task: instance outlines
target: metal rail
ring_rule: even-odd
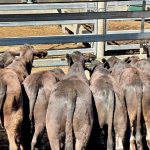
[[[1,46],[10,45],[21,45],[25,43],[34,44],[48,44],[46,43],[52,44],[69,43],[87,42],[91,42],[108,41],[114,41],[131,40],[146,40],[150,39],[150,34],[149,32],[147,33],[139,33],[121,34],[113,34],[99,35],[95,34],[75,35],[69,35],[51,36],[45,36],[27,37],[18,37],[4,38],[0,38],[0,44]]]

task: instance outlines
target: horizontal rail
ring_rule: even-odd
[[[98,35],[91,34],[79,35],[68,35],[50,36],[46,36],[22,37],[16,37],[0,38],[0,44],[1,46],[10,45],[21,45],[25,43],[32,44],[47,44],[47,43],[51,44],[68,43],[88,42],[92,42],[107,41],[114,41],[131,40],[146,40],[150,39],[150,33],[130,33],[128,34],[116,34]]]
[[[119,0],[38,0],[38,2],[43,3],[48,3],[46,2],[53,3],[58,2],[56,3],[60,2],[59,3],[61,2],[64,3],[68,3],[72,2],[70,3],[81,2],[102,2],[117,1],[121,1]],[[14,0],[10,2],[10,1],[7,0],[3,1],[5,0],[1,1],[0,0],[0,4],[9,3],[21,3],[21,1],[19,0]],[[125,1],[131,1],[129,0],[122,0]],[[142,1],[140,0],[134,0],[137,1]]]
[[[139,33],[144,31],[139,30],[118,30],[116,31],[107,31],[108,34],[118,34],[131,33]],[[150,29],[145,29],[144,32],[146,32],[144,33],[150,32]]]
[[[42,25],[60,25],[75,24],[87,24],[85,23],[93,24],[97,21],[95,20],[66,20],[62,21],[56,20],[58,21],[35,21],[21,22],[0,22],[0,27],[6,27],[21,26],[27,26]]]
[[[112,51],[110,50],[130,50],[139,49],[140,48],[140,44],[131,44],[129,45],[107,45],[106,47],[106,51],[108,50]]]
[[[86,6],[90,7],[94,7],[94,4],[89,2],[90,3],[74,3],[72,6],[72,3],[63,3],[65,4],[60,3],[56,3],[40,4],[21,4],[15,5],[17,4],[7,5],[0,5],[0,11],[9,11],[7,10],[11,11],[16,10],[14,11],[20,10],[18,11],[23,10],[43,10],[58,9],[80,9],[78,8],[83,9],[88,7]]]
[[[66,3],[73,2],[71,3],[76,2],[103,2],[116,1],[121,1],[119,0],[49,0],[49,2],[53,3],[54,2],[62,2]],[[39,3],[43,3],[48,2],[48,0],[37,0],[41,2]],[[131,1],[129,0],[122,0],[125,1]],[[142,1],[140,0],[134,0],[137,1]]]
[[[55,59],[57,58],[53,59],[40,59],[34,60],[33,65],[34,68],[40,67],[44,67],[57,66],[67,66],[68,64],[66,59],[65,58],[61,59],[57,59],[59,58]],[[88,64],[90,63],[85,63]]]
[[[83,53],[92,53],[96,54],[96,51],[95,53],[94,48],[77,48],[75,49],[66,49],[52,50],[48,50],[48,54],[49,56],[60,55],[64,55],[68,53],[69,54],[70,54],[75,51],[79,51]]]
[[[138,4],[142,5],[143,3],[143,1],[141,0],[142,1],[137,1],[133,0],[135,1],[123,1],[113,2],[109,2],[108,1],[107,6],[118,6],[131,5],[140,5]],[[150,4],[150,1],[149,0],[145,0],[146,2],[146,4]]]
[[[66,59],[65,58],[63,59],[42,59],[34,60],[33,65],[34,68],[44,67],[57,66],[67,66],[68,64]],[[139,56],[141,58],[147,58],[147,54],[141,54],[143,55],[137,54],[133,55],[136,56]],[[123,55],[121,56],[117,55],[122,59],[132,56],[132,55]],[[108,58],[111,56],[105,56],[104,57]]]
[[[109,19],[126,18],[148,18],[150,16],[150,12],[148,11],[142,11],[138,12],[126,11],[128,12],[122,11],[118,11],[116,12],[89,12],[71,13],[54,13],[36,14],[4,14],[0,14],[0,22],[14,22],[31,21],[54,21],[61,20],[59,21],[68,20],[81,20],[104,19]]]
[[[39,60],[34,60],[33,65],[33,67],[37,68],[38,67],[42,67],[57,66],[67,66],[67,62],[66,59],[62,60],[63,59],[37,59]]]

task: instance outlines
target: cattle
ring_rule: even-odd
[[[50,144],[52,150],[60,149],[71,150],[75,149],[78,150],[82,150],[86,148],[91,132],[93,124],[93,119],[92,94],[89,87],[88,81],[84,73],[85,61],[85,59],[83,55],[79,52],[74,52],[74,53],[70,55],[68,54],[66,55],[70,68],[68,72],[65,76],[63,80],[55,84],[55,85],[50,97],[46,115],[46,127]]]
[[[7,66],[12,63],[12,62],[15,58],[16,57],[7,52],[5,52],[1,54],[0,57],[0,68],[3,68]]]
[[[14,59],[12,63],[5,68],[1,69],[0,76],[0,111],[1,123],[4,127],[8,136],[9,144],[9,149],[14,150],[23,149],[22,145],[21,144],[21,136],[20,138],[21,132],[21,127],[23,119],[23,104],[22,89],[21,85],[26,76],[30,73],[32,65],[34,55],[36,55],[42,52],[39,52],[35,51],[33,47],[29,45],[25,45],[20,47],[20,53],[19,57]]]
[[[140,58],[136,56],[131,56],[133,57],[128,57],[125,62],[136,68],[140,71],[144,72],[149,75],[150,75],[150,60],[148,59],[140,59]]]
[[[43,135],[46,124],[46,112],[50,95],[55,83],[63,79],[64,73],[61,69],[57,68],[52,70],[46,71],[42,71],[34,73],[30,75],[24,80],[23,84],[27,95],[29,99],[29,106],[30,114],[29,114],[31,122],[33,118],[34,121],[34,133],[31,144],[31,150],[34,150],[37,143],[37,139],[40,139],[42,136]]]
[[[127,115],[125,102],[123,92],[119,86],[118,85],[115,79],[106,68],[105,70],[104,66],[106,66],[98,61],[93,62],[90,70],[92,73],[90,81],[90,88],[92,92],[93,95],[97,113],[99,125],[102,131],[107,124],[108,128],[107,148],[107,150],[113,150],[115,146],[115,150],[121,150],[125,149],[124,145],[125,137],[127,129]],[[113,138],[113,130],[115,134],[115,143],[114,145]]]
[[[102,61],[105,65],[103,66],[108,69],[114,68],[112,67],[117,63],[121,61],[120,59],[115,56],[112,56],[106,60],[107,59],[103,58]],[[111,70],[110,69],[110,71],[111,71]]]
[[[136,147],[138,150],[142,150],[143,149],[142,138],[141,127],[142,127],[141,123],[142,111],[142,98],[143,92],[142,94],[143,89],[143,85],[139,72],[136,68],[129,65],[123,61],[119,61],[118,63],[114,64],[113,68],[111,68],[112,72],[112,74],[120,84],[119,85],[123,90],[125,97],[127,109],[129,122],[130,136],[130,150],[136,150]]]
[[[26,44],[25,45],[20,47],[20,54],[18,58],[14,59],[14,61],[8,66],[6,68],[14,70],[17,74],[20,81],[22,83],[24,80],[31,72],[34,56],[40,57],[41,58],[46,56],[47,54],[48,53],[43,50],[39,51],[38,51],[33,48],[33,46]]]
[[[142,71],[139,71],[141,82],[142,80],[142,109],[141,107],[142,111],[142,114],[143,118],[146,128],[146,139],[148,148],[150,149],[150,118],[149,120],[150,116],[150,75],[149,75]]]

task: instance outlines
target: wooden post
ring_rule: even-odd
[[[105,46],[105,42],[97,42],[97,59],[100,59],[104,57]],[[105,20],[104,19],[102,20],[103,19],[99,20],[101,19],[97,20],[97,22],[98,26],[97,24],[98,29],[97,30],[97,34],[104,34],[105,28]],[[97,2],[97,7],[98,11],[105,11],[105,2]]]

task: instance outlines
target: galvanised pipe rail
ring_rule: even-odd
[[[18,37],[0,38],[0,44],[1,46],[10,45],[23,45],[24,43],[35,44],[48,44],[46,43],[52,44],[69,43],[87,42],[91,42],[108,41],[114,41],[131,40],[150,40],[150,33],[132,33],[128,34],[115,34],[97,35],[98,34],[94,35],[90,34],[82,35],[70,35],[52,36],[45,36],[27,37]]]

